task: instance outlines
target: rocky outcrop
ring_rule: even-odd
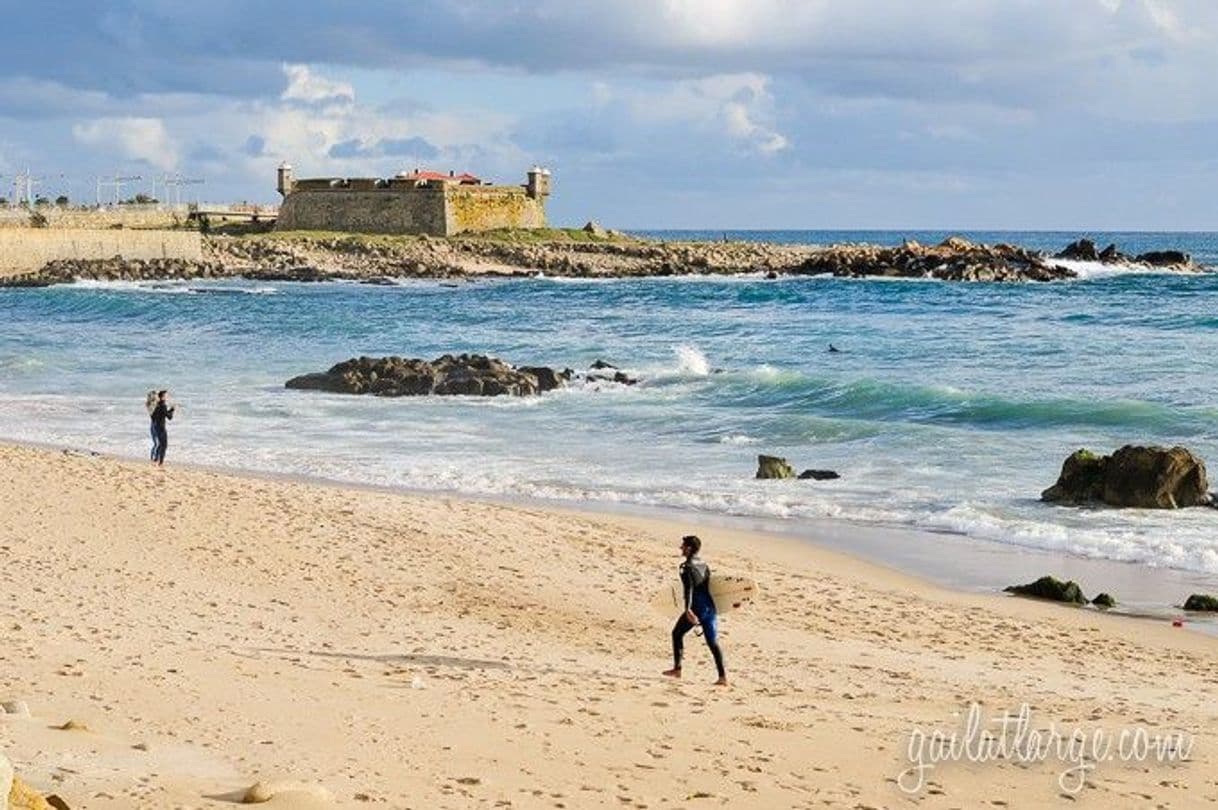
[[[1042,501],[1074,505],[1101,503],[1118,507],[1151,508],[1179,508],[1211,504],[1204,462],[1184,447],[1166,448],[1126,445],[1109,456],[1099,456],[1086,450],[1078,450],[1065,460],[1057,482],[1041,494]]]
[[[1107,609],[1115,607],[1116,601],[1114,597],[1107,593],[1101,593],[1091,600],[1091,604],[1097,607]]]
[[[573,277],[647,277],[651,276],[759,274],[765,276],[824,274],[851,277],[883,276],[961,281],[1049,281],[1072,278],[1077,274],[1039,252],[1005,244],[982,245],[955,236],[933,247],[910,240],[898,247],[846,244],[824,246],[734,242],[669,242],[627,238],[608,232],[604,239],[593,222],[590,239],[552,238],[480,238],[374,237],[355,234],[284,234],[237,236],[211,235],[204,238],[204,261],[165,260],[131,261],[120,259],[51,262],[37,272],[0,280],[0,286],[42,286],[80,279],[105,280],[188,279],[237,276],[268,281],[311,281],[352,280],[378,284],[401,278],[510,277],[550,276]],[[1090,240],[1078,240],[1059,256],[1113,262],[1132,261],[1181,270],[1198,270],[1187,254],[1177,251],[1156,251],[1129,260],[1113,245],[1100,252]]]
[[[1005,588],[1005,592],[1048,600],[1076,604],[1087,604],[1088,600],[1083,594],[1078,584],[1073,581],[1062,581],[1050,576],[1043,576],[1034,582],[1023,585],[1012,585]]]
[[[0,286],[15,287],[40,287],[70,283],[77,280],[120,281],[143,281],[216,278],[233,275],[221,262],[178,259],[129,260],[118,257],[108,259],[67,259],[48,262],[39,271],[0,279]]]
[[[1135,257],[1134,262],[1146,264],[1156,267],[1173,268],[1193,268],[1195,265],[1190,255],[1179,250],[1167,250],[1146,252]]]
[[[1100,260],[1100,255],[1096,248],[1095,243],[1089,239],[1083,238],[1069,244],[1062,251],[1055,255],[1055,258],[1071,260],[1094,261]],[[1114,250],[1116,246],[1112,246]]]
[[[907,241],[899,247],[851,246],[836,246],[809,257],[796,272],[803,274],[828,274],[841,277],[863,277],[874,276],[908,278],[931,278],[950,281],[1049,281],[1073,278],[1077,275],[1071,270],[1051,263],[1041,253],[1005,244],[991,246],[973,243],[959,237],[952,237],[935,246],[924,246],[914,241]]]
[[[1102,250],[1097,250],[1095,242],[1084,238],[1071,243],[1054,257],[1059,259],[1101,262],[1107,264],[1135,264],[1148,265],[1153,267],[1183,271],[1196,271],[1200,269],[1189,254],[1176,250],[1150,251],[1131,257],[1120,251],[1115,244],[1110,244]]]
[[[287,388],[351,394],[372,394],[378,396],[461,395],[474,396],[520,396],[535,395],[559,387],[571,378],[571,371],[558,371],[545,367],[515,367],[490,356],[464,354],[457,356],[447,354],[430,361],[393,356],[381,358],[359,357],[339,363],[322,373],[307,374],[292,378],[285,384]]]
[[[1184,605],[1184,609],[1188,611],[1205,612],[1218,612],[1218,598],[1210,595],[1198,594],[1194,594],[1189,596]]]
[[[784,458],[762,454],[758,456],[758,467],[755,478],[760,479],[788,479],[796,477],[794,469]]]

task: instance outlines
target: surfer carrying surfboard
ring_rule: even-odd
[[[714,685],[727,686],[727,680],[722,654],[717,641],[717,612],[709,587],[711,573],[709,567],[698,555],[701,548],[701,540],[696,535],[682,537],[681,552],[685,559],[679,570],[684,598],[684,612],[678,619],[672,631],[672,641],[674,664],[673,668],[664,672],[665,677],[681,678],[684,636],[695,626],[701,626],[704,637],[714,659],[719,678]]]

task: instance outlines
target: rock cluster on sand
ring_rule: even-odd
[[[1194,271],[1199,269],[1189,254],[1176,250],[1150,251],[1131,257],[1121,252],[1114,243],[1099,251],[1094,242],[1085,238],[1074,241],[1054,257],[1062,259],[1089,261],[1096,261],[1108,264],[1141,264],[1159,268],[1167,268],[1185,271]]]
[[[454,395],[490,396],[503,395],[522,396],[539,394],[559,387],[569,380],[573,374],[568,370],[559,371],[546,367],[515,367],[496,358],[476,354],[446,355],[431,361],[393,356],[380,358],[360,357],[338,363],[325,372],[301,375],[287,381],[286,388],[353,394],[370,394],[381,396]]]
[[[329,807],[333,801],[330,792],[320,785],[294,780],[281,779],[258,782],[246,790],[242,798],[242,804],[265,804],[270,807],[295,808],[299,810]]]
[[[1004,592],[1054,601],[1078,604],[1087,604],[1088,600],[1082,592],[1078,584],[1072,580],[1063,582],[1051,576],[1044,576],[1031,583],[1020,585],[1012,585],[1005,588]]]
[[[1184,447],[1169,448],[1127,445],[1108,456],[1100,456],[1085,449],[1078,450],[1065,460],[1057,482],[1042,493],[1042,501],[1075,505],[1101,503],[1118,507],[1157,508],[1179,508],[1212,504],[1204,462]]]

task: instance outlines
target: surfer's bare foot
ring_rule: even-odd
[[[667,670],[662,673],[663,676],[679,679],[681,676],[681,668],[674,668],[673,669]]]
[[[726,677],[721,677],[712,685],[717,686],[725,687],[729,686],[728,681]]]

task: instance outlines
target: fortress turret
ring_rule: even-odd
[[[277,190],[284,198],[293,191],[294,185],[293,167],[288,162],[284,162],[279,165],[277,172]]]
[[[551,194],[551,174],[549,170],[539,166],[535,166],[527,172],[526,191],[529,197],[536,199],[543,199]]]

